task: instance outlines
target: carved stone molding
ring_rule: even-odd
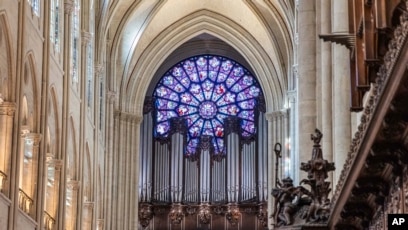
[[[132,122],[136,124],[140,124],[143,119],[143,116],[142,116],[135,114],[130,113],[117,110],[116,110],[114,114],[115,116],[116,117],[120,119],[120,120]]]
[[[32,143],[34,147],[38,147],[40,142],[42,138],[42,135],[37,133],[29,133],[25,135],[25,138],[28,140],[32,141]]]
[[[98,64],[94,66],[94,69],[95,75],[98,79],[99,78],[101,77],[104,70],[104,66],[102,64]]]
[[[342,45],[346,46],[349,50],[353,50],[355,45],[356,38],[354,34],[344,33],[335,33],[331,34],[323,34],[319,35],[319,38],[326,42],[328,42],[327,41],[336,43]]]
[[[75,191],[79,190],[80,186],[80,182],[76,180],[70,180],[68,181],[67,182],[67,188],[73,191]]]
[[[93,35],[92,33],[86,31],[82,31],[81,36],[81,40],[83,45],[87,45],[88,44],[92,41]]]
[[[60,170],[63,164],[63,160],[57,159],[50,159],[46,161],[48,167],[51,167],[55,169],[56,170]]]
[[[109,104],[114,104],[114,103],[116,100],[116,92],[112,91],[108,90],[110,91],[107,91],[106,95],[109,102]]]
[[[64,3],[64,10],[65,14],[72,14],[74,8],[74,4],[73,0],[65,0]]]
[[[3,102],[1,103],[0,104],[0,115],[14,116],[14,114],[16,110],[16,105],[15,103],[7,102]]]

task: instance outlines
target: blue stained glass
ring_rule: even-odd
[[[224,145],[224,127],[223,120],[229,116],[237,116],[242,119],[241,128],[243,137],[249,137],[254,135],[256,131],[255,124],[255,112],[256,102],[255,98],[261,94],[261,90],[258,83],[251,73],[238,63],[225,57],[209,55],[203,55],[186,59],[173,66],[161,79],[154,90],[156,117],[154,128],[154,133],[156,137],[167,137],[171,128],[169,120],[174,117],[182,117],[186,119],[188,130],[187,134],[186,155],[195,155],[199,144],[200,136],[205,135],[212,136],[212,144],[216,154],[225,154],[226,147]]]

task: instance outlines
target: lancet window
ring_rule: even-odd
[[[40,0],[28,0],[29,3],[35,15],[38,16],[40,15]]]
[[[79,20],[80,13],[79,15],[80,7],[78,0],[74,0],[74,8],[72,14],[72,18],[71,39],[71,72],[72,82],[74,83],[78,83],[79,81],[78,64],[79,66],[79,45],[80,47],[79,40],[79,31],[80,27]]]
[[[56,51],[59,52],[60,48],[60,0],[52,0],[51,3],[51,10],[50,29],[50,39],[53,44]]]

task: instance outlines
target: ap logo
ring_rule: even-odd
[[[388,214],[388,229],[391,230],[397,230],[408,229],[408,214]]]

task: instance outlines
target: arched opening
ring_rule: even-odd
[[[192,56],[180,61],[165,72],[154,87],[151,96],[146,98],[143,121],[141,127],[140,154],[139,201],[142,208],[142,214],[152,209],[164,209],[168,211],[154,216],[152,226],[159,227],[164,224],[174,225],[181,224],[186,227],[199,226],[205,229],[226,224],[260,226],[264,224],[257,220],[258,208],[266,208],[267,188],[267,165],[265,107],[262,90],[255,76],[241,64],[227,57],[211,54]],[[142,226],[148,227],[150,219],[141,217]],[[223,218],[218,222],[211,221],[229,214],[231,218]],[[254,211],[249,214],[241,211],[247,207]],[[187,207],[196,211],[187,214],[185,211]],[[219,212],[210,211],[219,208]],[[245,224],[241,218],[246,218]]]

